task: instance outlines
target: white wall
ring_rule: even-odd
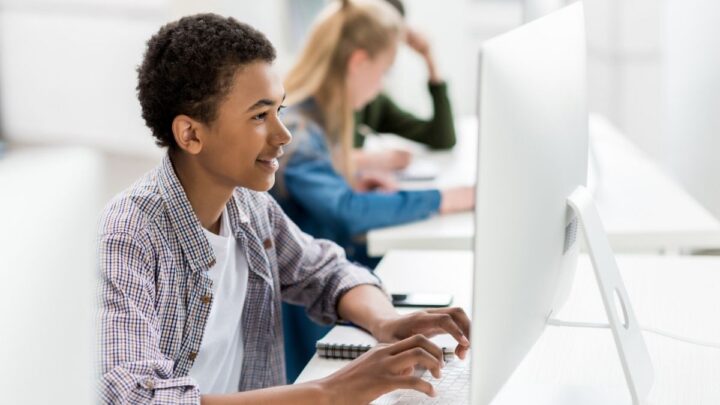
[[[525,0],[523,10],[523,21],[528,22],[541,17],[564,6],[572,0]]]
[[[145,41],[166,18],[162,4],[158,2],[122,5],[92,1],[61,4],[57,1],[18,2],[6,0],[0,4],[0,77],[1,101],[4,133],[11,141],[53,144],[80,144],[96,146],[129,153],[158,153],[140,115],[140,109],[135,96],[136,75],[135,70],[141,59]]]
[[[201,1],[177,0],[128,1],[114,0],[0,0],[0,113],[4,134],[10,141],[37,144],[74,144],[94,146],[108,152],[155,158],[161,154],[143,121],[135,89],[137,82],[136,67],[140,64],[147,40],[164,23],[183,15],[203,11],[214,11],[234,16],[264,31],[279,46],[282,57],[286,35],[283,23],[284,9],[281,0],[264,1],[261,8],[255,1],[233,2],[229,0]]]
[[[663,0],[586,0],[589,46],[590,109],[606,115],[638,145],[657,158],[661,152],[661,144],[664,125],[662,121],[663,78],[662,49]]]
[[[664,78],[667,86],[666,106],[668,138],[664,159],[692,194],[708,206],[716,216],[720,217],[720,3],[716,0],[667,0],[665,40],[666,44],[666,70]]]
[[[720,183],[720,164],[713,154],[720,149],[718,113],[720,109],[720,54],[716,51],[720,42],[720,29],[716,26],[720,18],[720,3],[712,0],[585,0],[589,26],[590,109],[605,115],[622,130],[624,134],[656,160],[664,170],[673,177],[716,216],[720,218],[720,187],[713,186]]]
[[[292,50],[291,31],[291,26],[289,22],[290,11],[288,7],[288,2],[284,0],[264,0],[260,2],[252,0],[171,0],[171,13],[172,19],[201,12],[212,12],[227,16],[231,16],[242,22],[247,23],[265,34],[277,49],[278,57],[276,63],[282,71],[292,62],[291,54]],[[299,0],[289,0],[295,2]]]
[[[445,0],[441,3],[435,0],[405,0],[405,4],[408,23],[425,34],[430,41],[440,73],[449,85],[450,96],[456,116],[475,114],[476,109],[477,77],[477,70],[480,47],[483,41],[517,26],[522,22],[522,5],[519,1],[507,0],[503,1],[493,0],[474,1],[470,0]],[[431,102],[427,90],[427,72],[424,62],[407,47],[403,46],[386,82],[386,90],[400,106],[425,117],[431,113]]]

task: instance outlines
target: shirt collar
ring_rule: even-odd
[[[201,225],[174,170],[169,154],[166,154],[163,159],[159,168],[158,179],[160,193],[168,209],[168,216],[181,245],[184,254],[192,270],[207,270],[215,264],[216,260],[214,253],[207,239],[203,233]],[[230,221],[231,233],[237,237],[240,229],[240,223],[249,222],[249,218],[245,210],[241,207],[234,194],[226,206]]]

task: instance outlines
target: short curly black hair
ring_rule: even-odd
[[[259,31],[232,18],[207,13],[184,17],[177,21],[166,24],[149,39],[142,63],[138,68],[138,81],[137,90],[143,117],[160,147],[177,147],[172,131],[172,122],[177,115],[184,114],[205,123],[210,123],[216,118],[218,103],[230,92],[234,75],[238,68],[256,61],[274,62],[276,51],[268,39]]]

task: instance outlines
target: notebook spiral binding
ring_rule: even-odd
[[[316,349],[318,354],[321,358],[338,359],[342,359],[351,360],[356,358],[369,351],[372,347],[371,345],[353,344],[330,344],[317,342]]]

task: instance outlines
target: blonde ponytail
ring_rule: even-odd
[[[332,3],[322,12],[313,27],[298,60],[288,74],[284,83],[287,94],[287,104],[295,104],[314,96],[324,117],[322,124],[332,151],[334,168],[353,184],[351,154],[353,146],[354,118],[353,109],[347,93],[346,83],[347,65],[351,54],[358,49],[364,49],[372,58],[392,46],[399,38],[403,29],[402,17],[394,8],[382,0],[340,0]]]

